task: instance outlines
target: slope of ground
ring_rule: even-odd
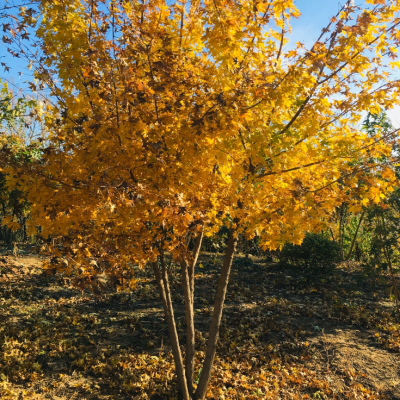
[[[234,266],[228,292],[219,347],[208,398],[220,399],[400,399],[399,332],[393,303],[389,303],[389,281],[385,278],[369,279],[355,266],[340,267],[336,275],[308,283],[301,276],[258,259],[238,257]],[[8,255],[0,257],[0,398],[9,399],[178,399],[174,370],[163,314],[154,281],[149,271],[139,271],[139,284],[135,291],[117,292],[110,289],[100,295],[84,293],[71,287],[66,279],[41,273],[39,257],[24,255],[18,258]],[[196,297],[197,361],[202,360],[221,260],[221,255],[203,254],[196,271]],[[176,277],[172,283],[180,336],[184,341],[183,297]]]

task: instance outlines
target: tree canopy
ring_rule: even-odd
[[[61,239],[71,261],[64,271],[92,284],[100,272],[122,276],[135,265],[153,264],[166,309],[170,308],[164,257],[181,264],[189,315],[194,288],[191,283],[196,256],[189,251],[190,237],[197,237],[200,246],[202,233],[211,234],[225,224],[231,232],[226,261],[216,302],[214,328],[218,329],[237,232],[250,236],[259,235],[264,247],[276,248],[286,242],[300,243],[306,231],[323,229],[329,217],[338,205],[347,202],[356,210],[372,202],[378,203],[397,181],[392,166],[396,156],[392,151],[397,132],[376,129],[372,135],[359,128],[366,111],[376,113],[397,103],[399,82],[391,71],[399,68],[396,51],[400,39],[397,1],[369,0],[361,8],[348,1],[328,23],[311,48],[289,42],[291,19],[301,16],[291,0],[249,1],[212,0],[168,3],[162,0],[151,0],[142,2],[83,0],[52,1],[40,0],[36,14],[33,9],[21,10],[18,31],[35,28],[36,47],[40,49],[40,57],[26,53],[35,69],[35,77],[49,87],[55,102],[47,105],[45,117],[48,134],[41,162],[32,165],[19,185],[29,190],[32,207],[32,226],[42,226],[42,234]],[[203,398],[215,350],[210,344],[209,364],[200,380],[196,398]],[[192,396],[192,372],[184,384],[183,369],[178,375],[185,398]],[[90,262],[93,257],[104,261],[100,267]]]

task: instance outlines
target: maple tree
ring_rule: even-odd
[[[47,104],[45,117],[47,134],[40,163],[12,169],[21,179],[8,183],[27,190],[32,206],[32,227],[41,226],[42,234],[63,245],[68,264],[59,267],[61,272],[72,275],[81,287],[99,287],[99,274],[114,275],[121,287],[134,287],[133,266],[152,265],[166,315],[179,384],[184,398],[203,399],[206,395],[217,344],[226,289],[239,232],[250,238],[257,234],[265,248],[277,248],[286,242],[301,243],[305,231],[322,230],[336,207],[346,202],[354,212],[371,202],[378,203],[395,183],[391,140],[398,133],[377,131],[372,137],[357,127],[365,110],[376,113],[397,103],[399,82],[390,71],[399,67],[395,50],[399,40],[399,6],[394,1],[368,0],[363,8],[347,1],[309,50],[299,43],[289,48],[290,20],[300,15],[291,0],[250,1],[228,1],[222,0],[167,3],[161,0],[137,2],[123,1],[74,0],[56,1],[40,0],[36,9],[21,8],[19,24],[5,28],[11,44],[20,33],[27,39],[27,29],[35,28],[36,45],[41,51],[40,56],[21,45],[18,55],[25,54],[35,69],[35,78],[50,88],[54,102]],[[224,225],[229,229],[229,237],[219,282],[203,366],[197,388],[193,383],[195,342],[194,313],[195,266],[204,235],[212,235]],[[172,263],[179,264],[184,292],[187,330],[186,360],[184,364],[174,317],[168,277]]]

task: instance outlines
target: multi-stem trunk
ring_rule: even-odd
[[[167,272],[163,253],[161,252],[160,260],[161,262],[161,270],[157,262],[153,263],[153,268],[158,286],[167,322],[172,349],[178,381],[184,400],[191,400],[191,395],[189,394],[183,361],[179,343],[179,339],[176,327],[176,323],[175,321]]]
[[[153,263],[153,267],[160,293],[166,317],[173,353],[178,381],[184,400],[188,400],[192,399],[201,400],[205,398],[206,392],[211,376],[212,367],[216,352],[223,308],[233,259],[237,243],[236,233],[232,230],[229,237],[216,295],[213,317],[211,323],[204,362],[197,390],[193,394],[194,349],[195,339],[193,305],[194,303],[194,268],[200,251],[202,239],[202,232],[198,235],[192,257],[191,262],[183,261],[181,265],[182,281],[185,297],[185,306],[187,330],[186,363],[186,371],[182,358],[173,310],[170,290],[164,256],[162,251],[160,257],[161,269],[157,263]]]
[[[194,270],[202,244],[203,232],[201,231],[197,236],[191,260],[188,262],[185,258],[181,263],[181,277],[185,300],[186,325],[187,331],[186,354],[186,360],[185,364],[186,368],[186,379],[189,393],[192,397],[193,393],[194,359],[195,351],[195,339],[194,316]]]
[[[210,381],[213,364],[216,352],[223,309],[232,263],[237,243],[236,231],[231,230],[229,237],[217,290],[214,308],[214,311],[211,323],[204,362],[198,386],[195,395],[195,400],[203,400],[206,395],[206,391]]]

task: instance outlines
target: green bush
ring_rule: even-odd
[[[290,267],[308,276],[309,277],[332,273],[336,265],[340,260],[340,248],[338,244],[330,239],[323,233],[316,234],[314,233],[307,233],[301,245],[295,245],[287,242],[279,253],[280,264],[287,267]]]

